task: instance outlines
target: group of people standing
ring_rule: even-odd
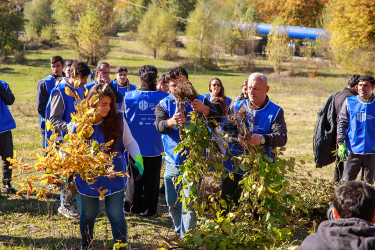
[[[285,145],[287,140],[287,131],[282,108],[271,102],[267,95],[269,89],[267,77],[260,73],[253,73],[242,85],[242,94],[233,101],[225,96],[223,84],[219,78],[213,78],[209,83],[208,89],[210,93],[204,96],[198,95],[196,99],[186,103],[186,112],[182,113],[177,111],[178,102],[174,95],[188,77],[187,71],[182,67],[174,67],[158,78],[158,69],[152,65],[142,66],[139,70],[141,87],[137,89],[135,85],[130,84],[127,76],[128,70],[122,66],[116,67],[114,80],[110,79],[110,64],[101,61],[97,66],[96,73],[97,79],[88,83],[87,80],[91,73],[89,66],[84,61],[65,61],[59,56],[53,56],[50,61],[52,73],[37,84],[37,103],[43,144],[46,148],[51,131],[46,131],[46,123],[48,119],[62,138],[72,127],[74,132],[75,128],[71,121],[71,114],[75,112],[76,99],[67,94],[67,88],[76,93],[81,99],[85,98],[90,102],[94,95],[99,97],[99,101],[91,104],[98,112],[93,126],[94,132],[90,139],[103,143],[115,140],[109,151],[118,153],[112,161],[117,171],[128,171],[130,178],[118,177],[111,179],[100,176],[94,184],[89,184],[80,179],[79,175],[65,182],[75,184],[78,190],[77,201],[79,212],[74,209],[75,195],[68,195],[65,187],[61,188],[59,213],[67,217],[80,217],[80,224],[82,248],[87,248],[92,244],[94,224],[99,208],[99,188],[108,189],[105,198],[106,213],[110,221],[115,242],[126,243],[127,231],[124,214],[141,215],[147,217],[155,216],[157,212],[161,168],[164,160],[165,164],[164,180],[166,201],[174,224],[175,234],[182,238],[196,224],[195,212],[189,208],[185,209],[179,200],[181,186],[176,186],[174,182],[182,173],[180,169],[186,156],[174,151],[180,140],[179,125],[187,121],[189,112],[197,111],[209,119],[219,120],[221,129],[230,134],[229,139],[228,159],[224,164],[226,170],[234,173],[235,179],[224,178],[222,197],[228,201],[238,201],[240,191],[239,182],[245,172],[240,169],[236,171],[230,159],[232,155],[237,155],[244,151],[244,144],[264,147],[268,156],[273,157],[272,148]],[[243,107],[248,111],[248,122],[252,124],[253,133],[248,137],[241,137],[237,127],[225,119],[225,115],[237,113]],[[0,88],[1,104],[6,108],[15,101],[6,83],[1,82]],[[8,131],[16,127],[8,109],[7,115],[1,115],[1,119],[7,119],[1,129]],[[10,192],[14,190],[10,183],[11,170],[6,169],[3,179],[3,188]],[[0,131],[0,136],[4,136],[4,132]],[[185,195],[190,190],[184,190]]]

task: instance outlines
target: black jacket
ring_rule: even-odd
[[[320,224],[316,233],[305,238],[299,249],[302,250],[335,250],[370,249],[375,249],[375,226],[367,221],[357,218],[350,218],[346,219],[341,219],[324,221]]]
[[[313,148],[316,166],[318,168],[328,165],[332,163],[337,159],[333,152],[336,150],[336,114],[335,110],[334,99],[338,92],[333,92],[330,96],[323,107],[318,113],[318,118],[314,129],[313,144]]]

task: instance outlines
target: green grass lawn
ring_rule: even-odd
[[[307,163],[297,169],[297,175],[301,178],[319,178],[332,180],[333,176],[333,165],[321,169],[315,169],[312,147],[312,141],[314,125],[317,117],[316,113],[323,105],[330,93],[334,91],[341,91],[345,86],[350,73],[325,64],[306,62],[300,59],[284,65],[285,70],[294,71],[294,76],[281,76],[272,72],[272,68],[264,58],[255,58],[255,70],[268,74],[270,89],[269,98],[284,109],[288,130],[288,142],[286,148],[285,157],[295,157],[298,161],[302,160]],[[28,197],[13,195],[3,195],[0,199],[0,248],[24,249],[65,248],[71,249],[79,246],[80,238],[78,220],[72,220],[62,217],[57,214],[58,203],[53,198],[58,196],[58,192],[54,192],[50,200],[35,200],[35,196]],[[13,132],[14,148],[18,150],[20,155],[25,157],[25,161],[33,162],[29,156],[30,152],[36,153],[41,144],[36,106],[36,88],[38,81],[50,73],[49,58],[55,55],[61,55],[65,59],[76,59],[77,53],[63,48],[43,51],[32,51],[25,56],[29,62],[25,65],[4,64],[0,66],[0,79],[8,82],[16,98],[16,102],[10,108],[18,126]],[[139,67],[146,64],[154,64],[161,74],[169,69],[182,63],[152,58],[152,51],[145,50],[140,43],[133,41],[125,41],[118,38],[111,40],[112,50],[104,60],[112,65],[112,73],[116,66],[123,65],[129,68],[129,78],[131,83],[140,86],[138,72]],[[147,219],[136,217],[127,217],[129,242],[132,247],[147,248],[156,248],[161,241],[159,236],[166,236],[172,233],[172,224],[166,208],[165,201],[161,199],[157,218]],[[223,71],[189,72],[189,78],[200,94],[208,94],[208,82],[213,77],[219,77],[224,84],[227,96],[233,98],[241,92],[241,84],[251,72],[237,72],[230,67],[234,58],[224,56],[226,64]],[[103,212],[96,222],[95,235],[97,249],[111,247],[111,232],[108,220]],[[319,74],[316,78],[307,78],[308,73],[316,67],[320,67]],[[13,180],[13,186],[23,177],[31,174],[25,173]]]

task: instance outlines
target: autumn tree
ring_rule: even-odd
[[[291,57],[291,52],[288,46],[289,41],[287,32],[285,28],[283,20],[280,18],[276,18],[273,23],[270,31],[267,38],[266,52],[267,58],[272,64],[275,71],[279,73],[280,71],[282,62],[286,60]]]
[[[252,2],[259,11],[260,17],[263,22],[269,23],[269,20],[273,20],[277,15],[285,20],[287,25],[301,26],[310,27],[315,27],[316,21],[321,14],[328,0],[287,0],[283,1],[275,0],[254,0]]]
[[[189,54],[189,58],[193,63],[197,64],[201,67],[214,67],[214,61],[216,53],[216,49],[218,42],[218,37],[219,23],[216,19],[217,10],[217,6],[215,6],[215,2],[208,3],[201,0],[195,9],[189,17],[189,21],[187,26],[186,35],[188,40],[186,46]]]
[[[340,0],[331,0],[328,6],[331,10],[330,21],[328,25],[328,31],[332,32],[330,42],[335,58],[339,63],[348,68],[358,72],[369,73],[375,72],[373,63],[375,54],[375,5],[373,1],[357,0],[348,1]]]
[[[176,39],[177,21],[175,17],[168,10],[159,8],[156,4],[152,4],[148,9],[144,16],[138,28],[138,40],[153,51],[153,55],[155,59],[156,58],[158,50],[163,49],[167,50],[172,47]]]
[[[114,18],[112,18],[113,10],[113,1],[97,0],[76,1],[70,0],[56,0],[53,5],[54,12],[53,16],[57,23],[56,26],[56,31],[60,38],[61,43],[71,48],[77,52],[82,59],[89,63],[94,65],[109,52],[109,35],[113,33],[113,23]]]
[[[22,13],[11,3],[7,1],[1,1],[0,4],[0,56],[5,56],[9,55],[12,51],[18,44],[18,31],[22,30],[24,25],[24,21]]]
[[[169,9],[174,16],[178,17],[178,26],[180,30],[185,30],[187,24],[186,20],[191,12],[194,10],[197,3],[197,0],[159,0],[159,3],[160,7],[164,8],[165,7]]]
[[[24,13],[26,22],[25,27],[26,32],[28,36],[33,37],[37,37],[42,35],[42,34],[52,30],[52,21],[53,23],[52,14],[52,9],[50,5],[50,0],[32,0],[26,3],[25,2]]]
[[[151,5],[152,1],[153,0],[135,0],[133,1],[115,1],[115,12],[116,14],[114,18],[115,18],[120,28],[129,30],[133,32],[136,32],[139,25],[149,5]]]

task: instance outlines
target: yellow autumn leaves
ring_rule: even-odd
[[[47,120],[45,129],[53,132],[50,138],[46,139],[49,145],[40,151],[43,153],[30,154],[32,158],[37,159],[37,162],[33,165],[26,164],[22,158],[17,161],[17,152],[15,152],[13,159],[8,158],[12,168],[15,172],[14,177],[23,175],[25,171],[34,171],[31,177],[26,178],[22,178],[22,183],[17,183],[22,189],[16,193],[18,194],[26,192],[28,196],[33,193],[36,193],[36,199],[42,196],[47,199],[46,194],[51,192],[44,187],[48,184],[54,189],[58,188],[60,183],[64,183],[68,180],[78,175],[89,184],[95,183],[97,177],[102,176],[113,178],[117,176],[128,177],[127,173],[113,171],[114,167],[112,161],[117,153],[109,153],[108,147],[112,145],[113,141],[101,145],[97,141],[89,140],[94,131],[93,126],[97,112],[93,106],[99,100],[97,95],[90,99],[90,101],[85,99],[81,100],[76,92],[66,86],[65,91],[67,95],[74,97],[77,102],[76,109],[77,112],[71,114],[72,119],[70,124],[74,123],[75,130],[74,132],[72,126],[64,137],[62,141],[58,141],[58,135],[55,131],[54,126]],[[102,200],[108,189],[98,190]],[[34,187],[36,182],[42,184],[43,188]],[[41,175],[36,172],[44,172],[45,174]]]

